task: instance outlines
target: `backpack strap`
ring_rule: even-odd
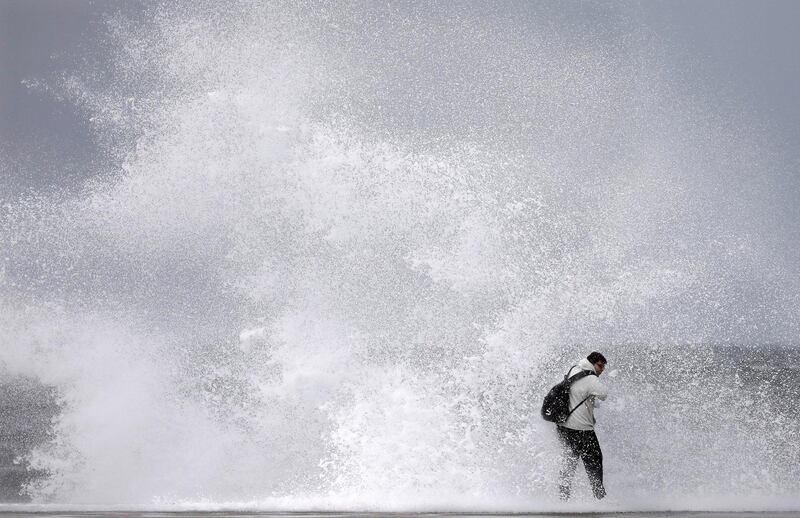
[[[565,373],[564,380],[568,379],[572,382],[579,380],[586,376],[591,375],[596,375],[595,371],[587,370],[582,370],[570,377],[569,376],[569,372],[571,372],[573,368],[577,367],[577,365],[573,365],[568,371],[566,375]]]
[[[569,378],[570,382],[574,382],[587,376],[594,375],[596,376],[596,372],[587,370],[582,370]],[[568,413],[566,418],[564,422],[566,422],[574,411],[578,409],[582,405],[592,396],[590,395],[585,398]],[[569,369],[571,371],[575,366]],[[567,374],[569,374],[569,370]]]
[[[583,400],[571,410],[569,412],[564,422],[566,422],[574,411],[576,410],[592,396],[588,396]]]

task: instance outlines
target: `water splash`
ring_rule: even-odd
[[[634,508],[646,499],[736,494],[796,494],[797,470],[775,459],[797,453],[783,441],[796,427],[775,438],[764,428],[770,383],[748,387],[726,377],[705,378],[705,392],[697,389],[700,371],[722,367],[705,346],[690,348],[679,372],[667,367],[684,343],[787,341],[797,333],[797,282],[790,264],[775,251],[776,188],[765,175],[782,165],[746,131],[729,128],[731,114],[685,95],[657,59],[660,49],[625,16],[608,9],[606,31],[589,25],[570,26],[543,7],[524,17],[496,6],[443,8],[416,4],[351,6],[248,4],[158,7],[141,22],[109,20],[112,67],[103,71],[85,68],[49,87],[84,108],[119,167],[97,173],[79,190],[20,197],[3,207],[0,223],[4,260],[0,365],[56,387],[62,400],[53,440],[29,453],[29,464],[50,474],[26,487],[35,500],[76,503],[272,502],[263,505],[392,507],[455,506],[466,499],[542,507],[554,495],[555,446],[551,431],[535,418],[537,398],[579,350],[602,347],[623,370],[602,432],[608,445],[609,489]],[[691,416],[690,404],[710,400],[717,410]],[[766,438],[765,446],[753,449],[753,432]]]

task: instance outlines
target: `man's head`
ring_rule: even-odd
[[[600,353],[595,351],[590,353],[587,357],[587,359],[594,367],[595,371],[598,376],[601,375],[604,370],[606,363],[606,358]]]

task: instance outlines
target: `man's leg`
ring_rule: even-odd
[[[570,499],[571,486],[571,482],[577,467],[578,459],[578,453],[575,447],[575,441],[572,435],[573,431],[559,426],[557,426],[558,437],[562,447],[562,462],[559,477],[559,496],[561,500],[566,501]]]
[[[603,499],[606,495],[603,483],[603,469],[602,452],[598,441],[594,431],[586,431],[582,433],[581,454],[591,487],[596,499]]]

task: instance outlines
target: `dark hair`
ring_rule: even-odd
[[[588,355],[587,359],[589,363],[594,364],[598,362],[602,362],[603,364],[607,364],[606,358],[601,353],[594,351],[596,352],[592,352]]]

